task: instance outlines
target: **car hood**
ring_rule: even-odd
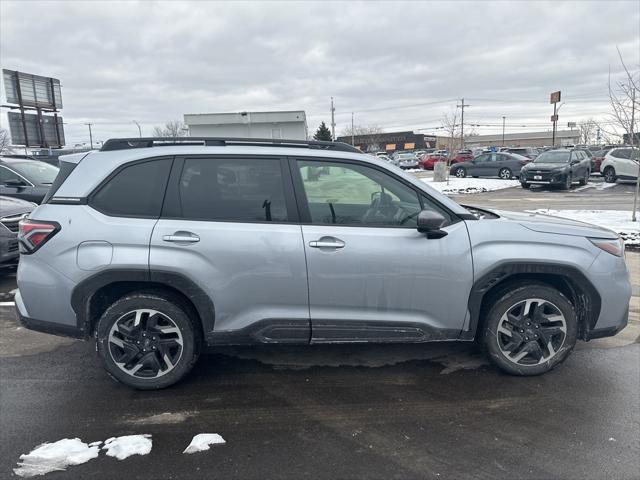
[[[569,164],[565,162],[557,163],[538,163],[532,162],[527,164],[524,168],[527,170],[531,170],[548,171],[564,168],[569,166]]]
[[[561,217],[533,213],[496,210],[489,209],[482,207],[476,207],[499,216],[502,219],[515,222],[530,230],[538,232],[585,237],[615,239],[619,236],[611,230],[591,224]]]
[[[35,208],[33,204],[29,202],[22,200],[10,197],[4,196],[0,196],[0,217],[12,216],[17,214],[31,212]]]

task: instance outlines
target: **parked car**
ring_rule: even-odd
[[[4,196],[0,196],[0,268],[17,264],[19,255],[17,237],[19,226],[19,222],[38,205],[19,199]]]
[[[433,153],[423,156],[419,163],[420,168],[427,170],[433,170],[435,166],[435,163],[440,162],[448,162],[448,157],[444,155],[440,154]]]
[[[605,155],[600,168],[605,182],[613,183],[619,180],[638,180],[638,167],[640,160],[640,150],[635,147],[621,147],[619,148],[613,148]]]
[[[593,153],[593,165],[592,172],[600,172],[601,170],[601,164],[604,159],[606,155],[612,148],[605,148],[591,152]]]
[[[539,154],[538,149],[533,147],[507,147],[506,151],[510,153],[521,155],[526,157],[532,160],[536,158]]]
[[[522,167],[531,161],[526,157],[520,155],[504,152],[492,152],[482,154],[469,161],[464,162],[453,165],[450,169],[450,174],[459,178],[463,178],[468,176],[479,177],[498,177],[504,179],[510,179],[518,176]]]
[[[404,152],[406,153],[401,153],[397,155],[395,159],[399,167],[403,169],[411,169],[418,168],[418,160],[415,154],[408,152]]]
[[[459,163],[469,161],[474,159],[474,156],[472,150],[468,150],[464,149],[466,150],[459,150],[452,158],[451,163]]]
[[[43,162],[21,158],[0,157],[0,195],[21,199],[32,202],[41,203],[43,199],[49,190],[58,172],[58,167]]]
[[[589,157],[591,168],[591,172],[595,171],[596,165],[596,163],[595,158],[593,152],[586,147],[577,147],[573,150],[578,150],[584,152],[587,157]]]
[[[216,345],[269,343],[298,344],[361,342],[418,342],[477,339],[492,363],[514,375],[537,375],[553,369],[568,356],[577,341],[614,335],[627,324],[631,288],[620,237],[610,230],[570,220],[541,215],[466,209],[419,180],[344,143],[258,140],[254,146],[244,139],[182,144],[177,139],[109,139],[100,152],[62,157],[60,171],[50,198],[19,224],[20,257],[15,302],[18,318],[29,329],[96,341],[98,358],[113,378],[138,389],[159,389],[177,382],[191,370],[203,348]]]
[[[581,185],[585,185],[588,182],[591,171],[591,162],[588,156],[582,150],[564,149],[555,149],[542,153],[532,162],[523,167],[520,174],[520,181],[523,188],[528,188],[532,185],[556,185],[566,190],[570,189],[573,183],[577,182]]]

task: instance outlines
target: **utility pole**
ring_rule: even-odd
[[[597,128],[597,139],[596,144],[599,145],[600,145],[601,134],[601,130],[599,126]]]
[[[505,145],[505,124],[506,116],[502,116],[503,121],[502,132],[502,147],[506,146]]]
[[[464,98],[462,98],[461,101],[461,105],[457,106],[461,108],[461,124],[460,145],[460,149],[464,149],[464,110],[465,108],[471,106],[469,105],[465,105]]]
[[[556,130],[557,118],[557,112],[556,108],[557,104],[555,102],[554,104],[554,113],[552,119],[552,125],[553,123],[552,130],[552,148],[555,148]]]
[[[332,96],[331,99],[331,129],[332,139],[334,142],[336,138],[335,135],[335,113],[334,100]]]
[[[89,129],[90,139],[90,147],[92,151],[93,149],[92,130],[91,126],[94,124],[90,123],[85,124],[87,125]]]
[[[139,123],[135,120],[133,120],[133,122],[137,127],[139,131],[139,137],[141,138],[142,136],[141,127]]]
[[[638,155],[638,159],[640,160],[640,152],[632,148],[635,146],[636,140],[636,135],[634,129],[635,114],[636,94],[636,90],[634,86],[632,93],[632,103],[630,131],[631,135],[631,148],[632,146],[631,159],[634,155]],[[634,194],[634,201],[633,206],[632,221],[637,221],[637,217],[636,213],[639,193],[640,193],[640,170],[638,177],[636,180],[636,186]]]
[[[352,142],[352,146],[355,146],[354,135],[355,135],[354,128],[354,112],[352,112],[351,116],[351,120]]]

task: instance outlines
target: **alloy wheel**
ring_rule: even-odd
[[[509,169],[505,168],[503,169],[501,169],[499,173],[499,177],[502,179],[507,179],[505,180],[511,179],[512,175],[511,171]]]
[[[457,168],[455,172],[455,176],[459,178],[463,178],[466,177],[466,172],[464,168]]]
[[[498,347],[505,358],[518,365],[527,366],[538,365],[548,361],[555,356],[564,344],[567,332],[567,325],[565,317],[557,306],[546,300],[537,298],[533,298],[518,302],[507,310],[498,323],[497,334]]]
[[[158,311],[149,309],[137,309],[123,315],[114,323],[110,331],[108,341],[108,350],[115,364],[123,371],[129,375],[141,378],[156,378],[171,372],[181,359],[183,350],[183,338],[179,328],[173,320],[166,315]]]

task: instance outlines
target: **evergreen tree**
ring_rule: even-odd
[[[332,137],[331,132],[326,125],[325,122],[321,122],[321,123],[313,137],[315,140],[324,141],[332,141]]]

